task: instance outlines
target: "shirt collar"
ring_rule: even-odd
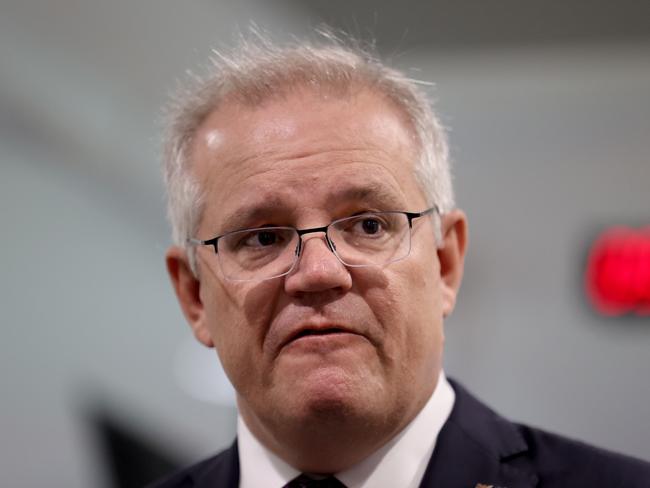
[[[334,475],[349,488],[393,488],[397,486],[407,488],[418,488],[434,448],[439,433],[451,412],[454,403],[455,393],[441,370],[437,385],[432,395],[420,412],[403,430],[386,444],[367,458],[350,468]],[[238,416],[237,428],[238,432],[238,446],[240,466],[240,488],[257,488],[261,486],[280,488],[301,473],[282,460],[261,444],[247,427],[241,416]]]

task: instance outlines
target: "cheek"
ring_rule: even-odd
[[[209,331],[224,370],[231,381],[236,385],[243,376],[250,372],[250,367],[246,360],[251,354],[249,349],[253,339],[248,336],[250,332],[243,315],[241,307],[237,305],[237,298],[218,287],[202,296],[205,312],[205,325]]]
[[[264,371],[263,342],[274,312],[276,294],[274,286],[228,283],[223,286],[217,286],[214,293],[210,296],[205,297],[206,315],[207,325],[226,374],[239,392],[244,393],[251,389],[255,380],[264,381]]]
[[[377,318],[384,328],[386,357],[392,363],[403,369],[414,370],[419,364],[429,369],[432,360],[438,362],[442,345],[442,318],[439,284],[434,275],[417,266],[409,267],[388,281],[393,284],[382,291],[383,299],[377,309]]]

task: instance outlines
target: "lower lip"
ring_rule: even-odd
[[[302,336],[288,343],[284,348],[287,351],[307,353],[317,353],[322,354],[353,346],[361,341],[365,342],[367,341],[362,335],[345,332],[336,332],[338,333],[316,334]]]

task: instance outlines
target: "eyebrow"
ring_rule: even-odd
[[[262,220],[276,216],[280,213],[286,213],[290,208],[279,195],[274,195],[262,194],[258,202],[238,208],[225,217],[222,227],[224,233],[250,227],[248,223]]]
[[[354,185],[341,188],[336,188],[328,194],[328,198],[335,202],[362,202],[377,205],[383,207],[391,207],[397,210],[402,210],[401,208],[405,203],[399,194],[385,185],[378,182],[369,181],[368,183],[361,185]]]
[[[332,202],[332,206],[343,203],[363,203],[370,206],[374,206],[381,210],[406,210],[404,200],[399,193],[379,182],[370,181],[361,185],[351,185],[332,189],[327,194],[327,199]],[[277,193],[260,193],[258,201],[238,208],[225,217],[221,227],[223,233],[250,227],[253,222],[257,222],[282,215],[286,216],[297,207]]]

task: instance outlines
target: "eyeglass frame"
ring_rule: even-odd
[[[434,204],[433,206],[420,212],[396,211],[370,211],[355,215],[334,220],[325,226],[303,229],[299,229],[292,226],[274,226],[269,228],[278,228],[291,229],[295,230],[298,235],[298,242],[294,252],[295,256],[293,263],[286,272],[266,278],[254,279],[236,279],[223,275],[227,280],[244,282],[249,281],[264,281],[285,276],[291,273],[299,259],[302,251],[303,243],[302,236],[306,234],[321,232],[325,234],[325,241],[329,249],[342,264],[347,267],[354,268],[370,267],[379,266],[374,264],[362,264],[354,265],[346,263],[336,252],[336,246],[330,237],[328,231],[331,225],[366,214],[398,213],[405,215],[408,220],[409,233],[411,232],[413,220],[434,213],[439,214],[439,207]],[[218,249],[218,241],[227,236],[236,233],[248,231],[262,230],[268,227],[251,227],[230,231],[207,240],[203,240],[195,238],[187,238],[186,243],[193,245],[206,245],[213,246],[215,255],[219,256]],[[410,255],[410,246],[409,251],[404,257],[384,264],[389,264],[404,259]]]

